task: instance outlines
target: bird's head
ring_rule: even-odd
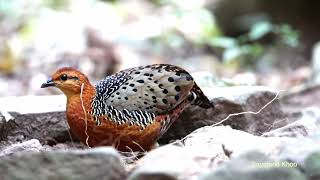
[[[49,80],[41,85],[41,88],[45,88],[47,87],[54,86],[61,90],[67,97],[69,96],[76,95],[81,93],[81,88],[82,84],[87,87],[91,85],[88,79],[84,74],[74,68],[66,67],[58,70],[53,74]]]

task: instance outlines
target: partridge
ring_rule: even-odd
[[[113,146],[120,151],[147,151],[151,149],[159,138],[164,134],[185,108],[189,105],[195,105],[205,108],[212,108],[213,106],[194,81],[192,77],[188,72],[181,68],[173,65],[165,64],[155,64],[127,69],[106,77],[93,86],[85,75],[78,70],[68,67],[57,70],[48,81],[42,84],[41,88],[54,86],[61,90],[67,97],[66,115],[68,124],[72,133],[81,141],[91,147],[98,146]]]

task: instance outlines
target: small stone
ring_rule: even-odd
[[[12,144],[12,145],[0,151],[0,157],[3,156],[7,155],[11,155],[20,152],[38,152],[42,150],[43,150],[43,146],[40,144],[39,140],[36,139],[32,139],[21,143],[16,144]]]
[[[299,118],[296,121],[285,126],[265,133],[261,136],[268,137],[302,137],[311,136],[316,133],[320,131],[320,108],[316,107],[312,107],[304,109],[303,109],[300,114],[301,114]]]

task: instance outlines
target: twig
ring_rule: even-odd
[[[248,111],[236,113],[229,114],[226,118],[214,124],[210,125],[211,126],[216,126],[221,124],[226,121],[231,117],[245,114],[252,114],[256,115],[260,113],[263,110],[269,105],[275,101],[276,99],[280,99],[279,98],[280,93],[285,91],[287,90],[279,90],[276,95],[272,100],[267,103],[261,108],[256,112],[252,111]]]
[[[231,117],[245,114],[252,114],[256,115],[258,114],[264,109],[272,103],[277,99],[279,99],[279,97],[281,92],[285,92],[287,90],[279,90],[276,95],[272,100],[267,103],[261,108],[257,111],[256,112],[252,111],[248,111],[236,113],[229,114],[227,117],[220,121],[214,124],[210,125],[211,127],[219,125],[226,121]],[[199,131],[199,129],[197,129],[188,135],[179,140],[178,141],[178,142],[182,142],[191,136],[195,133]],[[172,142],[174,143],[169,143],[172,144],[177,142]]]
[[[145,153],[146,151],[140,144],[133,140],[131,141],[135,144]]]
[[[86,141],[85,141],[87,146],[90,148],[91,148],[88,143],[89,139],[89,136],[87,132],[88,127],[87,116],[87,115],[83,101],[82,95],[83,96],[84,83],[82,83],[81,87],[80,98],[82,107],[85,117],[84,122],[85,120],[85,127]]]

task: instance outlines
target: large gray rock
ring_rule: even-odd
[[[301,165],[309,154],[320,148],[320,140],[304,137],[295,138],[289,137],[266,137],[256,136],[240,130],[236,130],[226,126],[207,126],[199,129],[190,134],[180,142],[160,147],[150,152],[138,162],[137,168],[134,170],[129,179],[148,179],[152,177],[156,179],[196,179],[202,174],[213,170],[220,167],[221,162],[242,157],[250,158],[254,158],[255,162],[272,162],[275,166],[264,170],[258,167],[249,169],[243,172],[232,171],[228,172],[228,168],[224,169],[221,177],[215,174],[213,177],[220,178],[231,175],[238,175],[244,180],[247,174],[252,179],[260,177],[265,179],[275,177],[273,176],[286,177],[283,179],[289,179],[294,176],[300,177],[301,173],[296,168]],[[247,160],[243,166],[243,160],[233,162],[233,170],[237,167],[241,169],[249,166]],[[257,155],[256,153],[249,153],[253,151],[262,152]],[[272,159],[277,159],[278,165]],[[295,166],[292,170],[290,166]],[[262,164],[255,164],[258,166]]]
[[[255,136],[251,134],[247,133],[243,131],[232,129],[229,127],[221,126],[213,127],[207,126],[209,127],[204,127],[197,130],[185,138],[184,143],[185,147],[193,147],[197,149],[201,149],[203,154],[207,154],[211,153],[212,158],[213,157],[225,154],[225,150],[226,151],[230,152],[230,157],[236,158],[236,157],[249,151],[255,150],[259,151],[272,158],[276,159],[293,161],[301,164],[308,155],[318,149],[320,149],[320,138],[315,138],[320,136],[310,137],[301,137],[297,138],[289,137],[267,137]],[[204,152],[208,151],[208,153]],[[222,145],[224,148],[223,150]]]
[[[10,123],[14,124],[13,128],[9,131],[8,136],[11,139],[15,139],[16,141],[20,141],[24,139],[37,139],[45,143],[52,143],[69,141],[71,139],[68,131],[68,127],[65,116],[65,112],[46,112],[48,113],[25,114],[12,113],[14,120]]]
[[[23,153],[10,156],[5,156],[0,158],[0,172],[2,180],[41,180],[46,179],[57,180],[61,179],[78,180],[98,179],[111,180],[123,180],[127,175],[119,155],[113,148],[94,148],[94,149],[79,151],[55,151],[36,153]]]
[[[227,159],[225,155],[222,154],[221,157],[217,156],[217,152],[213,149],[210,154],[209,149],[203,149],[191,147],[182,147],[174,145],[166,145],[150,152],[137,163],[137,167],[131,174],[128,179],[131,180],[137,180],[162,179],[166,180],[183,179],[194,179],[198,177],[201,173],[216,166],[221,160]]]
[[[258,152],[250,152],[237,158],[225,163],[212,172],[202,176],[198,179],[205,180],[212,180],[210,179],[219,180],[270,180],[307,180],[305,176],[300,172],[296,163],[292,163],[285,161],[278,161],[272,160],[265,156],[265,155]]]
[[[187,135],[196,129],[207,125],[211,125],[225,119],[230,114],[250,111],[251,112],[256,112],[269,102],[276,96],[276,92],[266,87],[254,86],[234,86],[232,87],[202,88],[205,93],[213,103],[215,105],[215,109],[204,109],[199,107],[193,106],[188,107],[182,114],[179,119],[175,122],[165,135],[160,140],[160,142],[165,143],[173,139],[179,139]],[[234,128],[242,130],[253,134],[260,135],[263,133],[282,126],[286,125],[290,119],[285,119],[286,115],[282,110],[281,106],[278,99],[277,99],[264,109],[257,114],[248,113],[231,117],[222,124],[229,125]]]
[[[227,152],[230,152],[229,156],[234,158],[249,151],[256,150],[261,152],[269,156],[276,156],[281,148],[284,142],[292,140],[294,139],[286,138],[281,139],[279,138],[266,138],[258,136],[255,136],[249,133],[239,130],[235,130],[228,126],[217,126],[215,127],[207,126],[198,129],[189,135],[184,139],[184,147],[192,147],[195,149],[201,149],[203,155],[209,155],[209,154],[213,157],[217,156],[221,156]]]
[[[25,140],[32,139],[37,139],[44,143],[54,144],[58,142],[64,142],[70,140],[70,135],[68,131],[68,127],[65,116],[66,116],[64,111],[66,102],[65,97],[58,95],[60,96],[36,96],[14,97],[10,97],[0,98],[0,110],[5,113],[12,117],[9,118],[11,119],[0,117],[0,129],[3,131],[0,131],[0,140],[7,139],[12,142],[21,142]]]

